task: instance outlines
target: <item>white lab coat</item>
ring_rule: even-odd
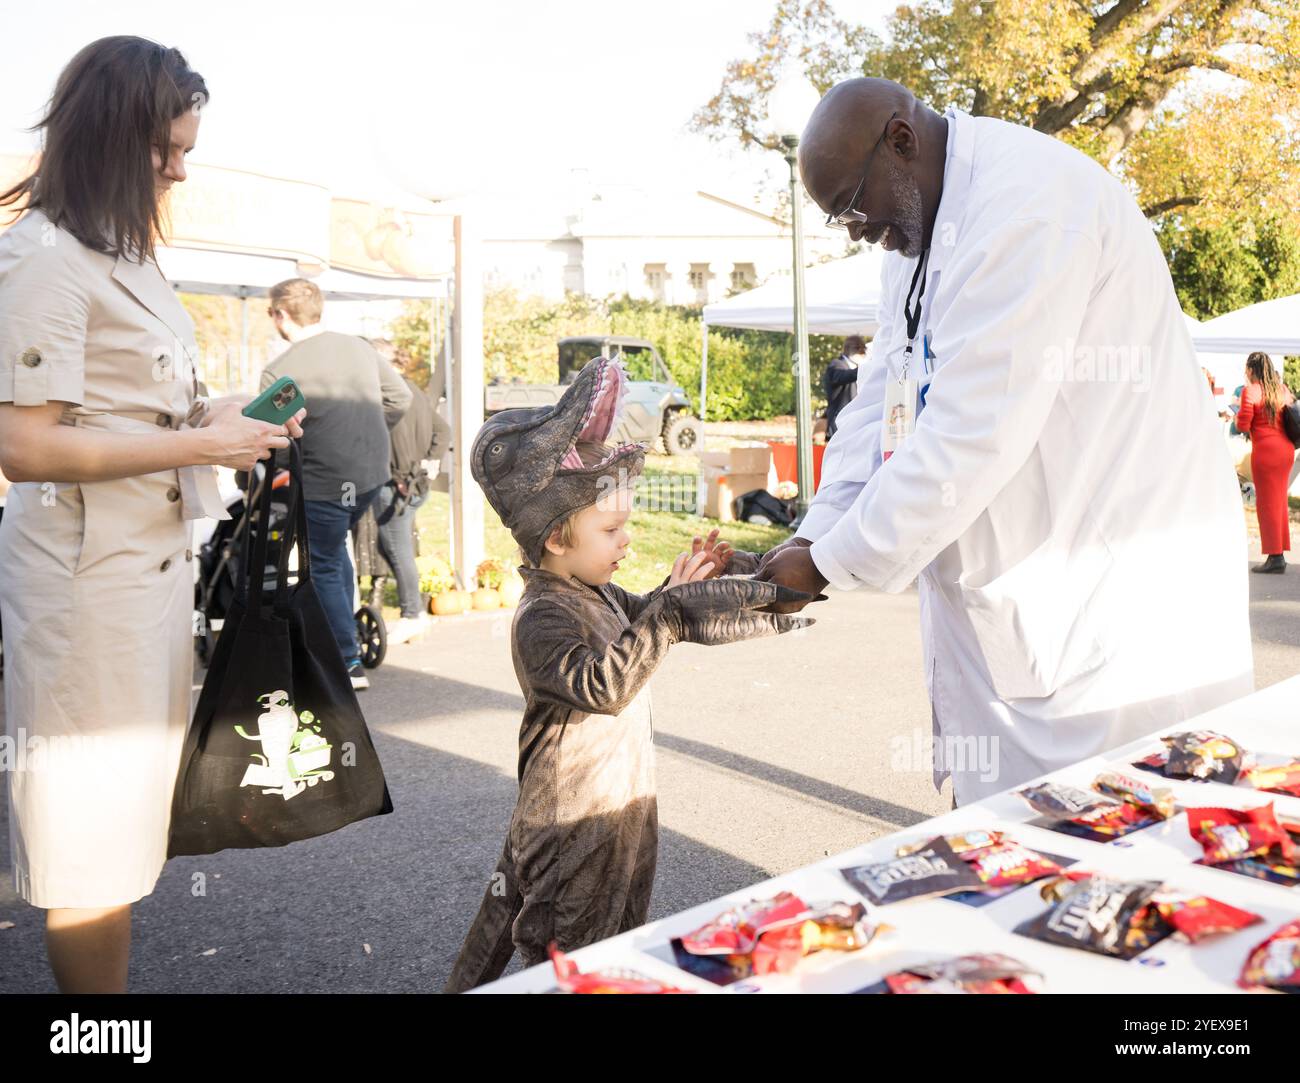
[[[1232,470],[1167,268],[1149,225],[1120,183],[1084,154],[1030,129],[952,110],[949,119],[947,163],[928,267],[921,330],[929,335],[933,359],[924,362],[919,335],[910,368],[925,393],[912,436],[882,465],[880,431],[886,379],[899,376],[906,339],[902,305],[917,262],[892,253],[884,262],[878,335],[824,460],[822,485],[800,530],[821,573],[839,590],[866,585],[897,593],[918,579],[927,682],[936,740],[935,783],[951,772],[959,802],[973,801],[1253,691],[1244,518]]]

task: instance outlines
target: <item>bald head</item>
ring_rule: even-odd
[[[828,214],[856,211],[867,219],[849,230],[855,240],[864,240],[915,256],[927,242],[942,185],[947,123],[899,84],[880,78],[855,78],[836,85],[820,101],[803,132],[798,149],[800,171],[809,196]]]

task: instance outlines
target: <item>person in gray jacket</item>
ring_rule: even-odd
[[[413,396],[403,380],[364,338],[326,331],[320,324],[324,300],[317,285],[299,277],[278,283],[269,292],[269,313],[279,334],[293,345],[263,370],[263,389],[282,376],[294,377],[309,405],[310,422],[303,424],[304,495],[308,522],[308,548],[317,590],[355,689],[369,687],[360,659],[353,606],[355,573],[346,548],[346,537],[389,479],[390,431],[408,410]]]

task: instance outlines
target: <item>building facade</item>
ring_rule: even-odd
[[[630,187],[602,189],[558,201],[527,216],[513,216],[487,224],[483,252],[487,288],[512,287],[520,293],[558,301],[568,292],[596,297],[623,296],[686,305],[703,305],[755,286],[777,272],[789,269],[792,259],[790,226],[776,217],[705,192],[651,193]],[[812,215],[815,224],[804,236],[807,263],[844,254],[847,237],[827,229]]]

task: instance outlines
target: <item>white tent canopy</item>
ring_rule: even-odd
[[[812,267],[805,271],[805,308],[809,334],[820,334],[873,336],[878,328],[876,310],[880,295],[880,273],[884,253],[882,249],[870,247],[859,254]],[[792,273],[784,273],[756,288],[704,307],[702,322],[702,359],[699,409],[701,416],[705,414],[707,393],[708,332],[710,326],[716,326],[792,333],[794,329]]]
[[[811,334],[873,335],[877,327],[876,312],[880,290],[880,272],[884,251],[878,248],[869,248],[860,254],[809,268],[805,273],[805,289],[808,330]],[[793,288],[789,273],[774,277],[760,287],[704,307],[703,320],[705,325],[788,332],[793,332]]]
[[[284,280],[302,276],[295,260],[291,258],[214,250],[161,246],[157,252],[159,267],[174,289],[184,293],[222,295],[240,297],[264,297],[272,285]],[[312,277],[327,300],[364,300],[424,298],[446,295],[446,279],[387,278],[332,268]]]
[[[1292,296],[1257,303],[1207,321],[1192,331],[1197,352],[1245,355],[1260,349],[1273,355],[1275,363],[1280,364],[1281,355],[1300,354],[1300,293]]]

